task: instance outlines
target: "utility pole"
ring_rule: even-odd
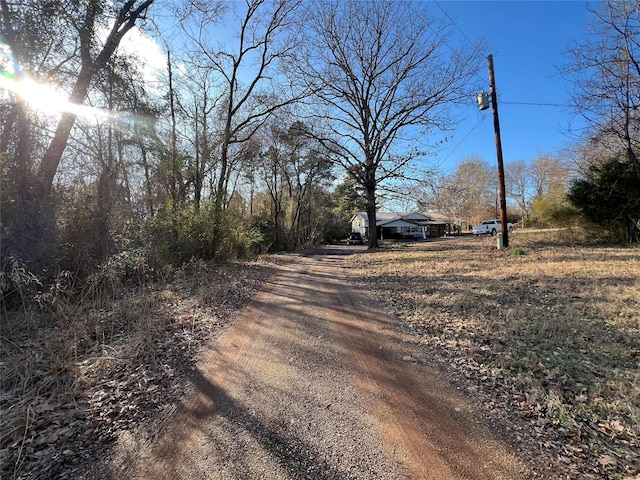
[[[493,62],[493,54],[488,55],[488,63],[490,90],[493,118],[498,167],[500,196],[500,216],[502,228],[503,247],[509,247],[508,232],[508,228],[506,204],[505,178],[501,142],[498,109],[497,97],[495,85],[495,78]]]

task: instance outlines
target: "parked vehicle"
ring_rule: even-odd
[[[486,234],[495,235],[500,232],[502,232],[502,225],[500,219],[492,219],[490,220],[486,220],[482,222],[478,225],[472,227],[472,233],[475,235]],[[513,230],[513,225],[510,223],[507,224],[507,229],[509,232]]]
[[[352,232],[348,235],[347,240],[347,244],[350,245],[363,245],[363,239],[360,233],[358,232]]]

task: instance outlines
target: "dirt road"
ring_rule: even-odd
[[[119,457],[113,461],[111,477],[157,480],[172,479],[486,479],[525,479],[530,470],[476,418],[469,403],[429,363],[425,354],[400,331],[395,323],[347,283],[341,262],[346,249],[334,249],[301,258],[280,268],[237,321],[206,349],[194,373],[194,391],[165,423],[157,437],[144,445],[122,438]]]

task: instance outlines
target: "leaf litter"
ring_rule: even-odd
[[[455,383],[482,404],[487,416],[515,445],[557,478],[639,480],[640,366],[640,252],[637,248],[585,246],[524,245],[528,255],[514,257],[495,249],[488,241],[457,240],[417,244],[401,249],[388,248],[344,258],[355,281],[365,285],[424,347],[425,359],[406,360],[436,363],[451,374]],[[170,282],[150,284],[119,298],[79,308],[67,320],[45,328],[29,328],[23,336],[5,328],[1,340],[0,373],[3,379],[0,401],[2,432],[0,436],[0,477],[16,479],[76,478],[115,438],[175,409],[176,401],[190,389],[182,380],[201,346],[220,331],[262,286],[272,271],[267,262],[210,267],[199,263]],[[270,262],[287,263],[287,255],[270,258]]]
[[[398,248],[389,243],[379,250],[351,257],[348,272],[423,345],[427,361],[435,362],[450,373],[456,384],[478,400],[490,420],[528,456],[558,479],[638,479],[640,469],[640,248],[621,247],[526,244],[520,239],[528,254],[515,257],[496,249],[491,240],[465,238],[413,244],[408,248]]]
[[[0,373],[3,380],[0,395],[0,416],[2,423],[0,438],[0,478],[16,479],[56,479],[77,478],[123,432],[154,424],[153,419],[167,415],[190,387],[183,380],[187,371],[193,367],[198,349],[225,328],[263,285],[273,270],[267,262],[239,263],[215,266],[199,263],[176,273],[172,281],[147,284],[118,297],[75,307],[72,315],[55,321],[40,319],[40,324],[31,328],[10,328],[10,322],[5,323],[1,339]]]

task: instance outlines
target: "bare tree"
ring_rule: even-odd
[[[469,220],[464,211],[465,198],[467,193],[465,186],[458,185],[454,174],[433,174],[429,180],[425,182],[426,188],[424,188],[418,199],[418,208],[422,210],[436,212],[444,214],[455,221],[460,224]]]
[[[416,145],[418,136],[425,145],[424,137],[433,129],[444,130],[452,124],[447,108],[454,102],[468,97],[467,85],[481,57],[474,52],[466,52],[461,49],[452,50],[445,27],[432,20],[426,9],[426,3],[392,2],[382,0],[362,1],[331,0],[313,3],[308,24],[305,28],[306,46],[299,54],[299,71],[319,101],[326,134],[322,136],[323,143],[340,158],[340,164],[365,188],[367,199],[367,213],[369,224],[369,248],[377,247],[376,208],[377,189],[386,180],[400,176],[409,163],[423,153]]]
[[[190,65],[189,80],[190,85],[189,89],[191,94],[189,99],[181,104],[181,109],[184,115],[192,125],[191,130],[192,134],[190,140],[192,144],[192,163],[189,169],[189,179],[193,186],[194,204],[195,210],[198,211],[202,203],[206,177],[213,169],[213,163],[212,155],[218,141],[215,131],[216,124],[214,115],[219,107],[220,96],[214,92],[215,83],[210,68],[200,66],[193,60],[186,65]]]
[[[216,210],[220,211],[225,207],[228,197],[230,180],[237,163],[234,157],[234,148],[248,141],[272,114],[280,108],[295,101],[297,97],[279,89],[280,85],[276,81],[278,63],[289,57],[296,44],[293,38],[285,38],[288,30],[296,20],[296,14],[302,0],[278,0],[274,2],[263,0],[249,0],[232,4],[239,9],[224,13],[222,1],[211,4],[197,0],[189,0],[190,7],[183,16],[183,29],[204,63],[221,81],[223,94],[220,100],[220,108],[215,111],[220,121],[219,150],[214,197]],[[237,30],[233,45],[217,45],[211,43],[209,34],[223,14],[237,22]]]
[[[543,154],[534,159],[529,166],[529,173],[532,183],[533,195],[537,197],[542,197],[548,194],[551,190],[558,189],[565,189],[568,183],[570,172],[564,161],[559,156],[547,155]]]
[[[558,192],[564,192],[568,185],[571,173],[564,160],[561,156],[541,154],[532,161],[528,163],[522,160],[512,162],[505,164],[505,170],[507,185],[507,192],[511,199],[516,203],[520,210],[523,222],[529,220],[534,203],[553,192],[552,198],[558,198]]]
[[[531,205],[533,197],[532,190],[532,178],[529,166],[524,160],[516,160],[505,164],[505,177],[507,190],[507,194],[517,205],[521,213],[521,218],[523,223],[527,220],[530,214]]]
[[[575,45],[570,51],[574,61],[566,67],[567,73],[572,77],[575,86],[573,100],[576,111],[583,116],[598,135],[608,139],[615,138],[618,144],[617,148],[624,153],[626,157],[640,175],[640,161],[637,156],[640,149],[640,9],[637,0],[609,0],[593,10],[594,20],[591,29],[596,39]]]
[[[497,208],[497,178],[494,170],[488,163],[477,157],[470,157],[459,164],[454,173],[437,176],[430,183],[419,202],[420,208],[427,210],[434,210],[444,214],[454,219],[461,225],[465,222],[476,223],[494,213]]]

